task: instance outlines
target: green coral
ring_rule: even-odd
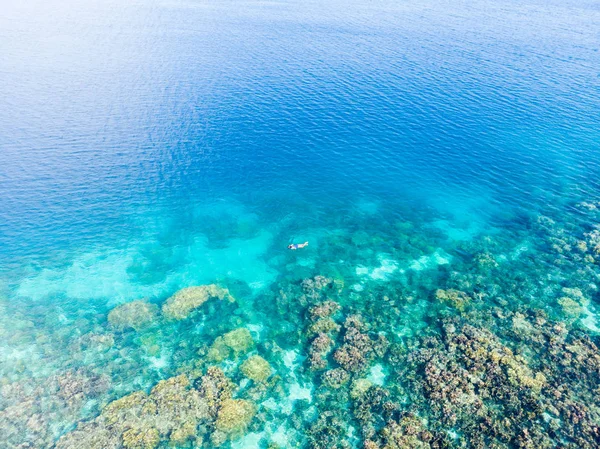
[[[351,388],[350,395],[351,399],[357,399],[363,396],[373,385],[371,381],[365,378],[359,378],[354,381]]]
[[[561,307],[563,312],[567,317],[572,318],[579,318],[583,311],[583,308],[580,303],[569,297],[565,297],[559,298],[558,302]]]
[[[248,358],[240,367],[240,369],[245,376],[250,379],[256,382],[263,383],[270,377],[272,369],[268,361],[267,361],[259,355],[255,355]]]
[[[193,312],[211,298],[217,298],[220,300],[227,300],[231,302],[235,301],[228,289],[220,287],[215,284],[208,285],[189,287],[178,291],[165,302],[162,307],[162,312],[166,318],[176,320],[182,320],[188,317]]]
[[[218,337],[210,348],[207,355],[209,360],[219,362],[231,357],[236,357],[242,354],[246,353],[254,347],[254,342],[248,329],[244,328],[238,328],[227,333],[222,336]]]
[[[135,330],[139,330],[148,325],[156,320],[158,308],[157,306],[144,300],[138,300],[120,305],[111,310],[108,315],[108,321],[111,327],[118,331],[123,331],[130,328]]]

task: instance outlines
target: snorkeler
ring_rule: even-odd
[[[308,246],[308,241],[305,242],[301,244],[292,244],[288,245],[288,249],[295,250]]]

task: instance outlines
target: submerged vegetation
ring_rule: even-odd
[[[501,225],[492,233],[478,233],[467,239],[450,240],[440,228],[397,221],[373,227],[373,234],[347,228],[312,246],[312,263],[295,261],[296,254],[282,254],[278,280],[255,292],[238,280],[224,279],[209,285],[187,286],[165,298],[141,299],[103,309],[57,306],[53,312],[35,306],[16,312],[11,301],[3,301],[1,336],[16,353],[2,368],[0,383],[0,434],[7,449],[40,448],[136,449],[212,447],[415,449],[420,448],[600,448],[600,343],[597,323],[600,247],[600,209],[591,203],[580,203],[558,216],[540,215]]]

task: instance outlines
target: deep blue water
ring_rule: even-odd
[[[93,0],[89,2],[24,0],[3,5],[0,22],[0,295],[5,297],[2,320],[7,327],[14,313],[43,327],[40,316],[60,306],[70,321],[75,310],[95,310],[101,323],[109,307],[144,297],[159,303],[179,288],[214,282],[240,286],[247,317],[262,310],[258,298],[277,283],[334,272],[360,274],[355,267],[371,266],[385,253],[402,266],[438,250],[458,258],[457,245],[486,236],[498,236],[498,251],[509,251],[535,236],[526,234],[539,214],[561,217],[582,229],[580,237],[598,223],[574,212],[576,203],[598,201],[600,188],[600,8],[598,2],[513,0],[504,2],[451,0],[346,2]],[[1,348],[5,378],[19,377],[10,365],[27,358],[22,341]],[[358,231],[375,240],[357,253],[343,248]],[[395,240],[414,239],[423,232],[431,232],[426,245],[408,252]],[[308,240],[306,252],[289,253],[287,244]],[[39,376],[35,356],[25,376]],[[67,358],[57,369],[73,365]]]

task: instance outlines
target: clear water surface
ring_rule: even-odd
[[[377,447],[482,447],[519,447],[527,439],[510,426],[476,436],[460,405],[431,393],[423,366],[424,347],[454,348],[448,326],[474,328],[505,349],[532,372],[511,377],[512,361],[499,366],[508,378],[504,397],[471,389],[495,422],[512,415],[536,447],[599,447],[592,433],[600,417],[599,388],[600,235],[595,234],[600,218],[600,8],[597,2],[517,0],[504,2],[451,0],[342,2],[134,0],[26,1],[3,4],[0,20],[0,332],[0,432],[7,447],[54,447],[81,447],[73,430],[79,421],[100,429],[97,418],[111,401],[184,372],[196,389],[209,366],[218,365],[237,386],[232,396],[253,404],[252,419],[234,431],[219,431],[219,417],[200,419],[186,440],[168,442],[173,432],[160,430],[158,440],[131,447],[360,447],[368,440]],[[227,288],[236,300],[232,305],[213,300],[175,323],[158,314],[144,329],[118,329],[106,320],[113,308],[142,298],[159,308],[181,288],[212,284]],[[312,307],[328,298],[342,306],[333,320],[341,326],[325,369],[310,369]],[[358,313],[370,327],[363,334],[386,336],[389,349],[371,353],[355,372],[333,356],[350,339],[346,317]],[[542,346],[555,326],[564,326],[564,345],[585,340],[585,358],[598,364],[574,367],[585,379],[563,385],[566,349]],[[252,351],[213,361],[207,353],[219,336],[238,328],[251,330]],[[254,353],[266,359],[273,369],[268,386],[247,378],[239,365]],[[364,378],[394,404],[393,413],[351,393]],[[457,379],[473,379],[473,361],[459,351],[453,361],[470,375],[450,370]],[[415,417],[434,437],[415,436],[404,427],[408,416]],[[507,397],[525,387],[533,391],[516,413]],[[545,338],[520,338],[514,323],[522,321]],[[576,404],[555,404],[550,393],[562,387]],[[583,424],[568,424],[572,407],[585,407]],[[326,373],[336,369],[349,378],[333,386]],[[319,275],[327,277],[323,290],[303,281]],[[390,420],[395,423],[396,446],[386,446]],[[97,447],[128,447],[116,428],[117,440]],[[307,240],[309,248],[289,252],[286,245]],[[446,302],[440,290],[463,293]],[[356,411],[368,407],[370,419]]]

